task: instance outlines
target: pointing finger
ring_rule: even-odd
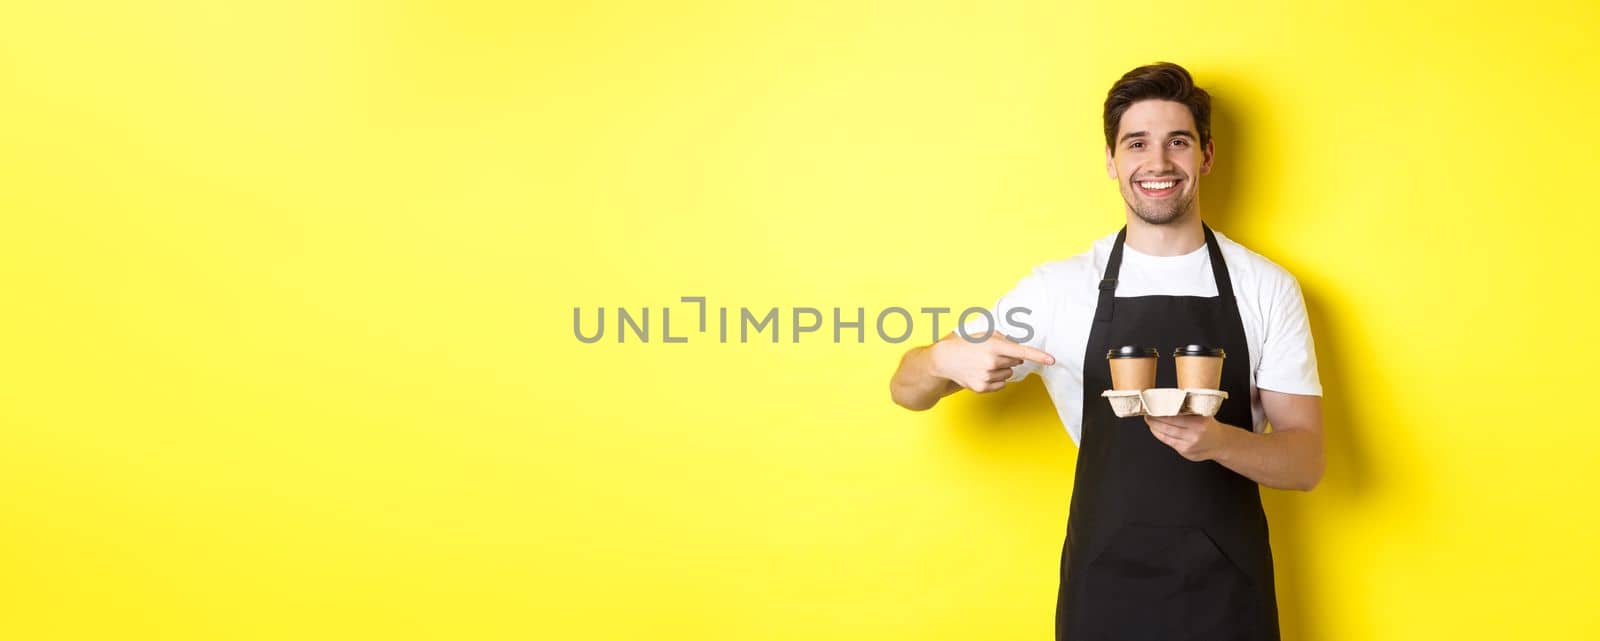
[[[1041,350],[1029,346],[1008,342],[1002,344],[998,352],[1003,355],[1010,356],[1047,365],[1055,365],[1055,360],[1053,356]]]

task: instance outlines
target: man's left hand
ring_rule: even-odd
[[[1203,461],[1212,459],[1224,448],[1229,437],[1235,429],[1216,421],[1213,417],[1182,415],[1176,416],[1154,417],[1146,415],[1145,419],[1153,435],[1160,441],[1171,447],[1189,461]]]

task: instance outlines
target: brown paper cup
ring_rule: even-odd
[[[1196,345],[1190,345],[1178,349],[1174,352],[1178,387],[1186,389],[1220,389],[1221,374],[1225,355],[1223,349]]]
[[[1114,390],[1141,390],[1151,388],[1155,386],[1157,357],[1159,353],[1155,348],[1143,348],[1135,346],[1126,346],[1108,351],[1107,356]]]

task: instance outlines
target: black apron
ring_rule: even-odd
[[[1143,417],[1117,418],[1101,392],[1111,387],[1106,351],[1125,344],[1160,348],[1156,387],[1177,387],[1173,349],[1193,342],[1226,349],[1221,386],[1229,394],[1216,418],[1222,424],[1251,429],[1249,351],[1227,268],[1212,229],[1203,227],[1218,297],[1172,296],[1114,297],[1127,228],[1118,233],[1100,287],[1098,304],[1083,363],[1083,420],[1067,533],[1062,555],[1056,622],[1057,641],[1145,640],[1278,641],[1279,635],[1268,529],[1257,484],[1213,461],[1191,462],[1152,435]]]

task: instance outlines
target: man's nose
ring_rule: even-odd
[[[1157,176],[1168,176],[1174,170],[1176,166],[1166,152],[1161,152],[1152,156],[1149,160],[1144,172],[1145,174]]]
[[[1172,156],[1176,151],[1166,146],[1162,146],[1157,152],[1154,157],[1156,168],[1164,171],[1175,167]]]

